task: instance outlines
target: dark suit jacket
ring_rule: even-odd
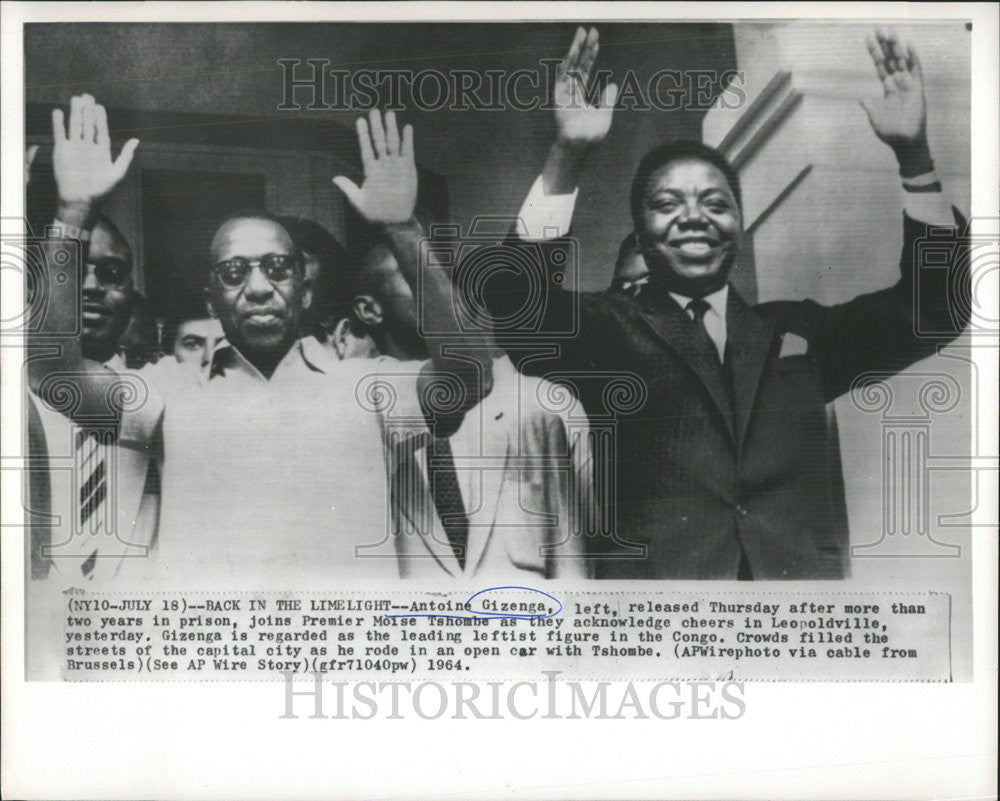
[[[831,307],[808,301],[766,303],[750,307],[730,288],[727,310],[727,375],[698,347],[694,324],[654,280],[636,299],[608,293],[568,293],[549,280],[541,299],[544,307],[536,321],[537,341],[559,344],[556,360],[521,361],[522,369],[574,382],[591,419],[614,422],[614,536],[594,540],[595,576],[611,578],[736,578],[742,550],[756,579],[843,578],[849,570],[848,537],[838,443],[828,427],[826,404],[849,389],[856,377],[869,371],[898,371],[933,353],[965,326],[968,317],[948,298],[969,297],[957,229],[934,241],[951,244],[949,269],[920,270],[918,293],[914,290],[925,226],[905,216],[900,280],[895,286]],[[499,318],[514,319],[513,310],[531,305],[530,282],[518,281],[514,271],[504,271],[486,284],[490,308]],[[624,372],[636,375],[645,392],[645,400],[624,411],[605,387],[579,375]],[[533,246],[549,272],[566,262],[566,243],[556,240]],[[782,339],[791,333],[809,343],[806,353],[780,358]],[[929,338],[915,336],[914,302],[923,323],[943,335]]]

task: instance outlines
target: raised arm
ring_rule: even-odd
[[[927,136],[927,114],[922,67],[916,50],[911,43],[902,44],[894,33],[878,30],[868,36],[867,47],[882,87],[882,95],[860,99],[876,137],[892,149],[898,164],[904,192],[904,206],[909,216],[925,223],[952,224],[955,218],[944,199],[941,185],[935,172]]]
[[[614,105],[617,99],[617,85],[611,82],[602,92],[599,102],[593,105],[588,102],[591,72],[599,51],[599,34],[595,27],[588,32],[580,26],[577,30],[567,54],[558,66],[553,91],[554,114],[557,136],[549,151],[542,173],[543,186],[546,195],[566,195],[575,190],[586,159],[594,146],[603,141],[610,129]]]
[[[71,99],[68,128],[61,108],[54,110],[52,116],[53,144],[53,166],[58,195],[55,219],[42,244],[46,268],[45,309],[37,332],[30,341],[32,351],[28,363],[28,385],[44,399],[64,409],[68,381],[80,399],[68,413],[86,418],[105,417],[109,414],[109,389],[116,379],[115,374],[100,364],[83,358],[79,320],[84,266],[90,234],[96,222],[100,203],[124,179],[139,141],[131,138],[123,147],[117,159],[112,158],[106,111],[88,94]]]
[[[499,320],[516,319],[522,310],[536,305],[538,286],[545,286],[541,318],[530,322],[531,330],[521,331],[522,335],[530,333],[538,344],[559,343],[557,359],[564,368],[577,369],[589,367],[589,349],[569,333],[593,329],[587,318],[601,311],[590,295],[565,291],[567,268],[575,269],[581,254],[568,237],[575,204],[578,181],[593,150],[609,133],[618,90],[614,82],[607,85],[594,103],[588,102],[599,93],[592,86],[592,72],[599,50],[598,30],[581,28],[577,30],[567,53],[558,66],[552,92],[556,133],[542,171],[528,193],[517,215],[517,222],[505,246],[523,251],[511,259],[513,264],[530,265],[531,274],[506,268],[476,282],[491,313]],[[541,375],[553,368],[550,360],[523,363],[518,369]]]
[[[901,44],[895,34],[879,30],[868,36],[867,46],[882,86],[882,96],[865,97],[860,101],[878,138],[893,149],[899,163],[903,178],[919,176],[933,170],[926,131],[926,108],[922,70],[918,56],[912,44]]]
[[[939,347],[956,338],[969,322],[970,310],[968,302],[971,292],[967,241],[962,216],[946,202],[934,168],[927,137],[927,113],[920,60],[914,46],[900,43],[895,34],[879,30],[868,38],[867,47],[882,86],[882,96],[860,100],[876,136],[893,150],[899,165],[905,210],[899,281],[891,287],[830,308],[815,307],[811,325],[816,326],[814,351],[822,370],[828,400],[841,395],[865,372],[877,377],[897,372],[935,353]]]
[[[361,187],[342,175],[332,179],[367,223],[379,227],[383,239],[392,252],[419,306],[425,329],[436,333],[430,364],[422,371],[418,385],[422,408],[436,436],[447,436],[457,430],[466,411],[476,405],[490,391],[492,384],[492,361],[486,337],[462,331],[453,311],[451,281],[443,269],[429,257],[422,265],[420,243],[425,234],[414,215],[418,182],[415,162],[412,125],[405,126],[400,137],[394,113],[386,113],[384,122],[378,110],[372,110],[368,120],[358,119],[357,128],[364,178]],[[446,411],[432,408],[432,397],[454,394],[434,392],[434,384],[458,382],[460,394]],[[453,347],[459,344],[466,357],[457,356]]]

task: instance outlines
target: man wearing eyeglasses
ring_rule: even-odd
[[[93,229],[87,253],[86,270],[82,290],[82,347],[87,358],[104,363],[117,358],[119,342],[129,323],[133,298],[132,281],[132,255],[130,247],[113,223],[105,217],[99,217]]]
[[[32,510],[52,514],[49,524],[31,526],[31,577],[44,578],[53,572],[86,580],[113,576],[121,569],[123,554],[140,554],[155,540],[159,505],[158,472],[148,453],[118,448],[99,436],[80,439],[84,429],[74,424],[63,414],[34,396],[29,399],[41,449],[36,458],[45,465],[46,508]],[[138,300],[132,281],[133,256],[130,246],[111,219],[97,215],[87,244],[80,296],[80,347],[84,358],[118,372],[127,369],[122,351],[123,341]],[[88,560],[92,550],[80,549],[72,534],[77,528],[85,530],[115,527],[120,536],[105,548],[107,560]],[[108,486],[99,479],[87,483],[91,475],[109,474],[114,471],[114,503],[119,518],[112,523],[104,508]],[[74,486],[72,473],[58,468],[57,462],[74,458],[87,475]],[[92,464],[105,465],[101,474],[89,469]]]
[[[301,336],[303,319],[312,299],[312,289],[305,279],[302,256],[288,232],[277,219],[260,210],[235,213],[220,225],[211,243],[212,267],[208,282],[209,303],[227,336],[231,358],[241,358],[269,380],[278,366],[290,353]]]
[[[116,374],[84,357],[76,340],[68,340],[58,356],[32,363],[29,379],[43,395],[52,376],[71,370],[78,388],[75,416],[117,415],[119,444],[136,450],[163,447],[162,505],[158,551],[143,573],[183,583],[228,580],[241,587],[286,586],[292,576],[299,586],[337,578],[368,578],[374,574],[397,575],[391,543],[383,439],[397,441],[434,433],[446,437],[490,388],[489,358],[464,360],[438,354],[430,362],[331,360],[316,338],[303,337],[303,322],[312,298],[299,249],[283,225],[264,211],[235,213],[218,228],[211,245],[211,267],[206,278],[207,298],[226,335],[226,344],[215,351],[207,375],[185,369],[174,360],[163,360],[135,374]],[[358,134],[365,180],[360,187],[342,176],[334,180],[366,221],[379,228],[408,282],[417,286],[420,227],[413,219],[417,180],[411,127],[399,132],[393,115],[372,112],[369,121],[358,120]],[[76,238],[91,225],[97,204],[124,177],[138,142],[130,140],[112,161],[105,110],[86,95],[73,100],[67,131],[61,111],[54,111],[55,171],[60,201],[58,220],[65,236]],[[440,302],[451,289],[447,276],[431,266],[420,277],[425,317],[435,332],[455,330],[449,304]],[[55,326],[74,300],[55,279],[50,284],[51,323]],[[133,382],[121,413],[113,407],[114,384]],[[48,241],[48,264],[55,265],[64,239]],[[447,409],[433,403],[448,394]]]

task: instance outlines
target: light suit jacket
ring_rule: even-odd
[[[99,445],[96,455],[105,462],[106,490],[97,534],[82,531],[79,523],[80,496],[88,467],[79,463],[75,442],[82,428],[67,417],[64,410],[56,410],[29,392],[26,399],[29,423],[28,438],[33,445],[28,475],[32,488],[44,484],[44,493],[32,492],[30,521],[30,569],[32,578],[58,577],[61,582],[80,582],[115,578],[146,562],[150,551],[156,544],[160,501],[158,471],[153,454],[112,444]],[[80,568],[96,548],[98,555],[86,577]],[[123,370],[124,364],[108,363]]]
[[[486,399],[468,413],[458,431],[449,438],[469,525],[468,547],[463,570],[441,523],[427,482],[426,437],[396,447],[389,465],[395,547],[402,578],[462,577],[510,582],[542,577],[586,576],[581,532],[594,513],[587,417],[579,404],[566,389],[544,380],[519,374],[506,356],[494,362],[492,391]]]

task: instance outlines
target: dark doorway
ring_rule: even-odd
[[[168,169],[141,169],[142,216],[146,294],[153,314],[161,318],[168,315],[171,299],[182,293],[199,292],[204,285],[211,239],[220,221],[234,211],[249,208],[265,208],[266,185],[264,176],[257,174],[184,171]]]

